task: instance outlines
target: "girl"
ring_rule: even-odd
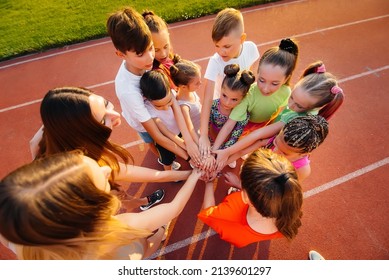
[[[221,95],[219,99],[215,99],[212,104],[209,122],[209,131],[208,133],[210,142],[214,143],[215,140],[220,130],[221,130],[228,119],[231,112],[242,100],[246,95],[250,88],[250,85],[254,82],[255,78],[254,74],[249,70],[240,71],[239,65],[235,64],[230,64],[225,67],[224,71],[225,75],[221,87]],[[220,145],[220,149],[226,148],[234,144],[240,136],[249,118],[248,114],[246,112],[246,118],[243,120],[236,123],[228,139]],[[215,161],[212,155],[211,157],[206,158],[206,170],[209,170],[211,162]],[[235,167],[233,162],[231,168]]]
[[[181,59],[180,61],[170,67],[170,73],[173,81],[177,87],[177,94],[176,98],[181,108],[181,110],[188,128],[194,141],[198,146],[199,140],[200,118],[201,108],[201,104],[200,99],[196,92],[196,90],[200,87],[201,83],[201,71],[200,66],[188,60]]]
[[[207,185],[204,196],[203,210],[198,214],[198,218],[217,232],[221,238],[237,247],[243,247],[251,243],[277,238],[285,237],[291,241],[297,235],[298,229],[301,225],[303,194],[295,170],[288,160],[284,157],[276,154],[269,150],[259,149],[250,155],[243,164],[240,174],[243,191],[234,193],[226,197],[219,205],[215,206],[215,200],[212,185]]]
[[[228,121],[218,135],[212,150],[217,150],[221,142],[223,142],[237,121],[244,120],[248,111],[250,115],[250,119],[242,134],[244,136],[257,129],[271,123],[284,108],[287,104],[288,99],[291,91],[289,84],[292,74],[296,66],[298,55],[298,47],[295,41],[291,39],[285,39],[281,41],[279,46],[268,49],[259,60],[258,77],[256,85],[251,87],[249,92],[239,105],[235,107],[231,113]]]
[[[186,148],[184,140],[181,137],[181,132],[176,120],[176,117],[180,111],[180,108],[170,88],[168,80],[164,73],[154,70],[153,70],[148,72],[144,73],[140,81],[140,88],[143,95],[147,100],[145,104],[152,118],[153,118],[161,132],[167,137],[177,144],[186,155]],[[177,170],[182,166],[177,162],[173,160],[177,159],[175,154],[156,143],[155,144],[159,154],[158,162],[164,166],[165,170]],[[189,161],[191,157],[187,156],[187,161]]]
[[[262,145],[278,154],[285,156],[292,164],[296,170],[299,181],[301,182],[310,175],[311,171],[309,156],[316,148],[323,143],[329,132],[328,123],[324,118],[318,115],[310,115],[297,117],[287,123],[277,136],[272,137],[268,140],[262,140]],[[258,148],[259,147],[253,145],[233,155],[229,160],[230,161],[234,160],[242,155],[249,153]],[[231,182],[231,175],[228,175],[228,183],[232,183],[236,181]],[[234,184],[232,185],[239,188],[239,185]]]
[[[43,127],[36,135],[31,142],[32,150],[37,150],[37,158],[44,157],[56,153],[81,149],[90,157],[97,161],[100,166],[107,166],[112,169],[110,180],[112,186],[118,186],[115,182],[119,181],[134,182],[163,182],[183,180],[189,176],[190,171],[174,171],[164,172],[128,164],[133,159],[127,150],[109,140],[114,127],[119,126],[121,122],[119,113],[115,111],[112,103],[88,89],[75,87],[63,87],[50,90],[45,96],[42,101],[40,110]],[[126,201],[126,209],[141,206],[141,210],[145,210],[162,200],[164,193],[162,189],[149,196],[138,200]],[[36,142],[39,142],[39,149],[34,148]]]
[[[177,90],[177,87],[171,77],[170,67],[180,60],[180,57],[176,54],[174,54],[171,46],[170,37],[167,24],[162,18],[157,15],[152,11],[145,10],[142,15],[151,32],[153,42],[155,51],[155,56],[152,69],[162,71],[168,78],[171,89]]]
[[[0,223],[7,226],[0,227],[0,231],[2,243],[14,251],[19,259],[141,259],[151,256],[158,248],[166,234],[164,225],[180,214],[191,195],[200,175],[198,171],[193,171],[175,197],[170,203],[162,204],[145,212],[135,213],[116,214],[121,205],[117,197],[109,193],[110,187],[108,179],[111,175],[111,169],[107,166],[100,166],[92,159],[84,156],[81,152],[74,152],[60,153],[37,160],[14,171],[0,181]]]
[[[265,139],[276,135],[289,121],[298,116],[303,116],[307,115],[318,114],[328,120],[339,108],[343,104],[344,96],[343,90],[338,85],[336,78],[331,74],[325,71],[325,67],[322,61],[317,61],[306,68],[302,76],[294,88],[288,101],[288,107],[277,118],[275,122],[267,126],[254,131],[227,149],[216,151],[217,157],[217,167],[220,171],[225,165],[228,157],[242,150],[251,145],[257,148],[261,146],[261,139]]]

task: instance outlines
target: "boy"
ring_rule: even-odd
[[[245,41],[247,35],[244,31],[243,15],[238,10],[231,8],[226,8],[220,11],[216,17],[212,31],[212,38],[215,44],[216,52],[210,59],[204,76],[205,80],[204,86],[205,87],[202,106],[200,135],[199,146],[200,152],[202,156],[208,156],[210,152],[210,143],[208,137],[208,124],[212,100],[220,97],[221,83],[224,77],[224,67],[229,64],[238,64],[241,70],[251,70],[255,73],[258,66],[259,53],[258,49],[254,43],[250,41]]]
[[[178,146],[172,141],[161,133],[145,106],[139,83],[142,75],[148,70],[152,69],[155,53],[150,31],[143,18],[138,12],[131,8],[127,8],[111,15],[107,21],[107,27],[108,33],[116,49],[116,54],[124,60],[118,71],[115,81],[115,87],[116,93],[123,111],[122,114],[130,126],[136,130],[145,143],[149,143],[152,151],[156,152],[154,142],[155,142],[184,159],[188,161],[193,157],[196,162],[197,160],[198,149],[191,138],[188,130],[182,127],[185,123],[181,113],[182,122],[178,121],[181,130],[186,143],[188,152]],[[173,169],[180,169],[180,164],[176,162]],[[177,102],[174,98],[173,102]]]

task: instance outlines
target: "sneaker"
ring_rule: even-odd
[[[236,161],[234,161],[230,163],[229,162],[228,166],[233,169],[236,167]]]
[[[325,259],[322,255],[317,252],[313,250],[312,249],[309,253],[309,259],[312,260],[325,260]]]
[[[147,196],[148,202],[146,205],[141,205],[140,208],[143,211],[147,210],[153,206],[154,205],[160,202],[164,198],[165,192],[163,189],[158,189],[158,190],[151,194],[152,195]]]
[[[176,171],[180,169],[181,168],[181,164],[175,161],[173,161],[172,165],[171,163],[172,170]],[[162,166],[166,166],[160,161],[159,157],[157,160],[159,164],[161,164]]]
[[[234,187],[230,187],[228,190],[227,194],[230,195],[232,193],[240,191],[240,189]]]
[[[180,169],[181,168],[181,164],[175,161],[173,161],[172,166],[172,170],[176,171]]]

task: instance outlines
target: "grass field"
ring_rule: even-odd
[[[213,14],[226,7],[234,7],[238,9],[246,7],[271,2],[275,0],[168,0],[164,1],[158,0],[85,0],[0,0],[0,61],[6,60],[18,56],[96,38],[107,36],[105,24],[109,14],[126,6],[132,6],[140,12],[146,9],[152,10],[163,18],[169,23],[200,17],[209,14]]]

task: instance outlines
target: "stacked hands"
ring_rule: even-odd
[[[201,145],[201,138],[200,136],[199,147],[197,153],[195,153],[193,157],[191,155],[189,162],[192,168],[196,169],[202,173],[200,179],[206,182],[209,182],[223,175],[221,172],[226,165],[227,165],[228,155],[224,150],[212,150],[212,147],[209,145]],[[233,172],[228,172],[224,174],[227,184],[235,187],[240,188],[240,180]],[[210,143],[208,139],[208,144]]]

